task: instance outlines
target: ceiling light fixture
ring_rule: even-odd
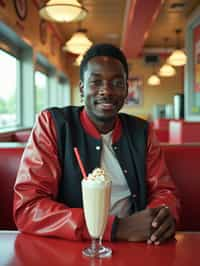
[[[155,86],[161,85],[160,84],[160,79],[155,73],[153,74],[149,77],[147,81],[148,85]]]
[[[167,63],[174,66],[182,66],[186,64],[187,62],[187,57],[185,53],[181,48],[180,50],[180,43],[179,36],[181,32],[180,28],[179,30],[178,28],[176,31],[176,50],[173,52],[172,53],[167,60]]]
[[[51,21],[58,22],[66,22],[77,21],[81,20],[85,18],[87,14],[87,10],[76,0],[51,0],[44,4],[43,4],[39,11],[40,16],[44,19]]]
[[[175,68],[170,65],[166,63],[160,68],[159,72],[159,76],[164,77],[170,77],[175,75],[176,73],[176,72]]]
[[[170,56],[167,61],[170,64],[174,66],[181,66],[185,65],[187,61],[187,57],[185,53],[183,52],[185,51],[183,51],[179,49],[180,50],[175,50]]]
[[[83,54],[89,49],[92,44],[92,43],[88,38],[86,34],[87,30],[85,29],[79,29],[78,31],[74,33],[70,39],[65,44],[63,48],[64,51],[67,51],[76,54]]]
[[[174,67],[167,63],[164,63],[162,67],[160,69],[158,74],[160,75],[158,76],[165,77],[170,77],[175,75],[176,73],[176,71]],[[164,47],[167,52],[167,44],[169,39],[170,38],[166,37],[164,39]]]
[[[83,58],[83,56],[81,53],[76,59],[74,63],[75,66],[80,66],[81,62]]]

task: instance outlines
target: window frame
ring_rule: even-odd
[[[21,108],[21,68],[21,63],[19,51],[18,52],[16,48],[15,50],[12,46],[5,42],[1,41],[0,44],[0,50],[16,59],[17,66],[16,81],[16,123],[17,124],[4,127],[0,127],[0,131],[11,130],[14,128],[18,128],[22,125]]]
[[[48,69],[42,66],[41,64],[37,63],[34,70],[34,81],[35,97],[35,104],[34,108],[35,110],[35,114],[36,114],[42,110],[42,109],[47,108],[49,104],[49,76]],[[35,76],[36,72],[39,72],[43,74],[47,77],[47,87],[45,88],[46,90],[46,95],[45,104],[44,108],[41,109],[41,110],[37,111],[37,96],[36,89]]]
[[[190,121],[199,122],[200,120],[200,112],[199,112],[195,114],[192,110],[194,102],[194,97],[196,97],[194,90],[194,45],[193,41],[194,31],[196,27],[200,27],[200,7],[193,12],[188,21],[186,28],[186,49],[188,56],[188,61],[185,67],[184,83],[185,103],[185,120]]]

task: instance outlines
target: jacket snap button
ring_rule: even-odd
[[[124,169],[124,173],[127,174],[128,173],[127,169]]]
[[[137,197],[136,194],[133,194],[132,197],[135,198]]]
[[[100,150],[101,147],[100,146],[96,146],[96,150]]]

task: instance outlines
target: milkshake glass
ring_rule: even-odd
[[[88,231],[92,239],[92,243],[91,246],[83,250],[83,254],[86,256],[95,257],[99,257],[101,258],[111,256],[112,252],[111,248],[104,247],[102,244],[102,239],[105,229],[107,223],[110,206],[111,186],[111,181],[105,174],[103,169],[97,168],[92,173],[88,175],[87,179],[82,179],[82,188],[83,204],[84,214]]]

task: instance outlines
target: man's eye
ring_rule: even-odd
[[[92,82],[91,80],[91,85],[97,86],[101,86],[103,82],[102,80],[93,80]]]
[[[124,87],[125,83],[124,84],[124,80],[120,79],[114,79],[112,82],[113,87],[120,88]]]

